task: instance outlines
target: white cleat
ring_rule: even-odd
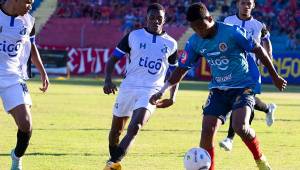
[[[15,154],[13,149],[11,152],[11,156],[12,162],[11,170],[22,170],[22,158],[18,158]]]
[[[272,103],[270,104],[268,104],[268,110],[269,110],[267,114],[266,112],[266,123],[268,127],[269,125],[269,127],[274,123],[275,119],[275,111],[277,107],[277,105]]]
[[[223,141],[219,142],[219,146],[225,150],[226,151],[231,151],[233,146],[233,140],[229,138],[225,138]]]

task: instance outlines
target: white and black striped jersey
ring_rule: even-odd
[[[6,87],[18,83],[19,79],[23,79],[27,77],[27,62],[30,55],[31,48],[31,44],[34,40],[34,36],[35,32],[34,27],[34,23],[35,19],[28,13],[23,16],[10,16],[5,13],[0,6],[1,10],[0,11],[0,87]]]
[[[125,79],[122,81],[121,88],[155,88],[159,89],[163,86],[166,73],[170,65],[177,65],[177,42],[170,36],[165,32],[159,35],[150,33],[145,27],[141,29],[135,30],[126,35],[119,43],[115,49],[113,55],[120,58],[127,56],[126,71]]]

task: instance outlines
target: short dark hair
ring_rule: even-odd
[[[196,21],[196,20],[200,19],[204,19],[207,15],[208,11],[206,7],[203,3],[199,2],[198,3],[194,3],[191,5],[189,7],[186,14],[186,19],[190,22]]]
[[[153,3],[149,5],[147,9],[147,14],[152,10],[163,10],[165,13],[165,9],[161,4],[157,3]]]

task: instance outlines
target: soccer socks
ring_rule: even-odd
[[[209,170],[215,170],[214,163],[214,147],[210,149],[207,149],[208,152],[211,158],[211,165]]]
[[[110,160],[111,161],[117,163],[115,162],[120,162],[122,160],[126,153],[125,150],[120,147],[116,147],[118,148],[115,148],[114,153],[112,153]]]
[[[31,137],[32,131],[28,132],[23,132],[20,130],[18,130],[17,135],[17,143],[14,151],[15,155],[19,158],[23,156],[29,144],[29,141]]]
[[[114,145],[116,146],[109,146],[109,152],[111,157],[113,157],[113,154],[114,156],[118,147],[118,145]]]
[[[235,136],[235,132],[232,126],[232,116],[230,116],[230,119],[228,133],[227,138],[229,138],[233,140],[234,136]]]
[[[267,104],[263,102],[257,97],[255,97],[255,102],[254,109],[257,110],[262,111],[266,113],[268,113],[269,109],[268,111],[268,107]]]
[[[251,141],[247,140],[243,140],[246,145],[248,148],[252,153],[255,160],[256,160],[260,159],[262,155],[262,151],[261,151],[259,142],[256,136],[255,135],[254,139],[250,140]]]

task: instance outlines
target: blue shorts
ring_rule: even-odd
[[[249,106],[252,112],[255,104],[254,94],[252,90],[248,88],[239,88],[237,89],[222,90],[216,89],[211,89],[207,100],[205,105],[203,107],[203,114],[205,115],[209,115],[214,116],[220,119],[224,125],[227,115],[231,110],[234,110],[242,107]]]

